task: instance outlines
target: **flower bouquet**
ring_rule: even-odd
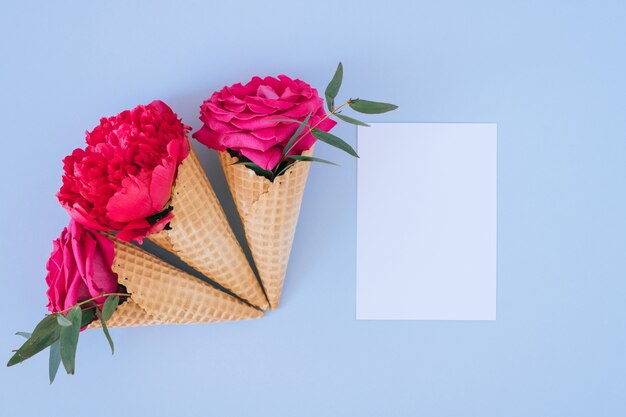
[[[395,109],[395,105],[352,98],[335,107],[335,101],[343,78],[343,68],[340,63],[325,93],[327,113],[316,90],[305,82],[285,76],[254,78],[246,85],[236,84],[213,94],[201,107],[202,128],[192,135],[205,145],[217,150],[260,277],[259,283],[232,231],[221,206],[188,140],[188,128],[166,104],[158,100],[101,120],[99,125],[86,135],[86,147],[77,149],[64,159],[62,186],[56,197],[72,219],[54,243],[46,275],[49,314],[30,333],[18,332],[27,339],[10,358],[8,367],[19,363],[50,347],[49,374],[52,383],[62,362],[68,374],[74,374],[76,350],[80,332],[88,328],[102,328],[113,352],[114,346],[109,331],[110,327],[195,323],[261,318],[265,309],[278,307],[310,162],[333,163],[312,156],[314,145],[319,140],[358,156],[348,143],[329,132],[337,123],[332,117],[356,125],[368,125],[342,113],[346,106],[365,114],[383,113]],[[166,263],[130,242],[142,243],[144,238],[150,239],[223,287],[223,291]]]
[[[281,75],[277,77],[254,78],[244,85],[235,84],[214,93],[201,105],[200,116],[204,126],[192,136],[208,147],[217,150],[231,192],[243,224],[246,238],[270,304],[274,310],[278,307],[309,169],[310,162],[333,163],[311,156],[317,139],[357,157],[357,153],[347,142],[328,132],[338,123],[331,116],[348,123],[363,126],[368,125],[341,112],[346,106],[360,113],[371,114],[383,113],[396,109],[395,105],[359,99],[349,99],[336,107],[335,101],[343,79],[343,67],[341,62],[325,91],[327,114],[324,108],[324,101],[307,82]]]

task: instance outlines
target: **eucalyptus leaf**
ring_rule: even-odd
[[[30,337],[15,353],[10,359],[7,364],[7,366],[12,366],[25,360],[33,356],[49,346],[59,339],[59,331],[60,327],[54,314],[46,316],[35,328]]]
[[[72,322],[65,317],[62,313],[56,313],[56,316],[58,324],[63,327],[68,327],[72,325]]]
[[[326,88],[325,95],[327,107],[331,112],[334,111],[334,100],[338,93],[342,83],[343,75],[343,67],[341,61],[337,67],[335,74]]]
[[[334,135],[315,128],[312,132],[313,136],[317,138],[317,139],[330,145],[338,148],[348,153],[353,156],[358,157],[358,155],[354,149],[350,145],[340,138]]]
[[[96,317],[94,310],[96,309],[88,309],[90,310],[86,310],[82,311],[82,313],[81,328],[86,326],[90,324]]]
[[[312,114],[312,112],[310,112],[301,123],[299,127],[296,130],[284,148],[282,154],[283,156],[287,155],[290,150],[291,150],[298,138],[304,129],[308,124],[308,122]]]
[[[63,364],[68,374],[74,374],[75,368],[75,358],[77,345],[79,337],[82,320],[82,312],[79,306],[73,306],[67,314],[67,318],[72,322],[72,325],[68,327],[60,327],[60,353]]]
[[[394,110],[398,108],[398,106],[389,103],[377,102],[359,99],[349,100],[349,106],[354,110],[361,113],[370,114],[378,114],[388,112]]]
[[[152,225],[153,225],[157,223],[168,216],[169,213],[173,210],[173,206],[169,205],[169,201],[166,207],[161,211],[150,216],[146,217],[146,221]]]
[[[110,319],[117,308],[119,304],[120,298],[118,295],[111,295],[106,298],[102,310],[101,318],[99,312],[98,308],[96,312],[102,320],[106,321]]]
[[[103,332],[110,346],[112,353],[113,355],[114,353],[114,344],[109,332],[106,322],[103,317],[103,313],[102,315],[99,310],[96,308],[96,314],[99,320],[102,327]]]
[[[350,124],[362,126],[369,127],[369,125],[356,119],[346,116],[342,114],[335,113],[334,116]]]
[[[337,166],[339,165],[330,161],[319,158],[309,156],[301,155],[290,155],[292,156],[288,156],[288,158],[297,161],[302,161],[319,162]]]
[[[284,163],[283,165],[284,165],[282,169],[281,169],[276,173],[275,177],[278,177],[284,174],[290,167],[291,169],[292,164],[288,163]]]
[[[32,333],[24,332],[16,332],[15,334],[26,338],[27,339],[31,337],[32,335]]]
[[[56,340],[50,347],[49,366],[49,374],[50,384],[52,384],[55,378],[59,368],[61,362],[60,347],[60,340]]]

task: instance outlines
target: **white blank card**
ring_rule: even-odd
[[[357,256],[357,320],[496,320],[496,148],[497,129],[495,124],[433,124],[382,123],[358,128],[358,151]]]

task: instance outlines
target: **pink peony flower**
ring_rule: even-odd
[[[160,215],[169,199],[179,164],[189,154],[188,128],[164,102],[156,100],[145,106],[141,105],[112,117],[101,119],[99,126],[86,134],[87,148],[75,150],[64,159],[63,185],[57,195],[60,202],[74,220],[97,230],[108,231],[119,231],[116,237],[125,241],[136,240],[141,243],[142,239],[148,235],[162,230],[173,216],[171,212]]]
[[[220,151],[228,149],[238,152],[264,169],[271,170],[279,163],[285,146],[298,127],[298,123],[279,122],[275,119],[292,119],[303,121],[308,114],[312,113],[309,123],[312,127],[326,116],[323,106],[323,100],[318,96],[318,92],[308,84],[298,79],[293,80],[285,75],[279,75],[278,78],[270,77],[265,78],[255,77],[245,85],[238,83],[214,93],[209,99],[203,102],[200,109],[200,118],[204,126],[192,136],[208,147]],[[310,134],[306,134],[288,154],[298,155],[312,147],[316,139]],[[328,118],[316,127],[327,132],[335,126],[336,122]]]
[[[47,307],[52,312],[58,312],[71,307],[81,302],[105,293],[112,293],[117,291],[118,285],[117,275],[111,270],[114,259],[114,242],[97,232],[84,227],[72,219],[68,227],[64,228],[59,238],[53,242],[53,250],[46,266],[48,273],[46,279],[48,287],[47,294],[49,302]],[[106,299],[102,297],[95,301],[102,304]]]

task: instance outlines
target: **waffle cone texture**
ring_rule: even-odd
[[[154,243],[175,254],[182,260],[209,278],[263,310],[268,309],[268,302],[258,281],[226,218],[225,214],[208,180],[197,156],[192,148],[187,158],[181,163],[172,193],[171,204],[173,208],[174,217],[170,222],[171,229],[162,231],[148,237]]]
[[[107,322],[107,327],[120,327],[171,324],[183,324],[241,320],[262,317],[262,312],[192,276],[164,262],[158,258],[131,244],[112,238],[115,244],[115,256],[112,269],[117,274],[119,283],[125,286],[130,295],[124,303],[120,305],[113,315]],[[99,327],[99,321],[94,321],[89,327]]]
[[[266,293],[272,309],[278,307],[301,205],[303,195],[311,162],[297,161],[282,175],[275,178],[273,182],[256,174],[244,165],[232,165],[239,161],[227,152],[218,152],[219,158],[244,228],[245,235]],[[312,155],[312,149],[302,154],[308,156]]]

